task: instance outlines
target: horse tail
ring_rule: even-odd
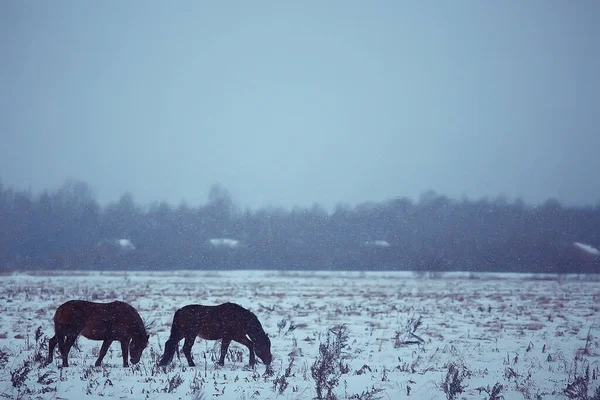
[[[178,320],[179,309],[175,314],[173,321],[169,338],[165,344],[165,350],[163,355],[159,362],[159,366],[165,366],[169,364],[172,360],[176,352],[179,359],[179,353],[178,344],[182,337],[181,331]]]

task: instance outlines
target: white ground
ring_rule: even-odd
[[[311,370],[328,330],[338,324],[347,324],[349,336],[342,362],[350,368],[341,375],[334,392],[341,399],[367,399],[366,390],[382,389],[375,397],[386,399],[407,398],[422,399],[446,399],[442,384],[452,363],[458,366],[465,390],[458,398],[486,399],[490,396],[482,389],[502,383],[504,399],[568,398],[562,393],[575,374],[584,376],[585,365],[590,367],[589,394],[597,386],[599,343],[600,284],[594,276],[562,278],[512,274],[452,274],[418,277],[411,273],[292,273],[252,271],[206,272],[180,272],[15,274],[0,276],[0,398],[98,399],[103,398],[136,399],[310,399],[317,396]],[[80,338],[70,354],[70,368],[58,368],[60,357],[44,368],[34,361],[22,386],[14,388],[12,381],[26,360],[32,360],[53,333],[52,317],[56,307],[68,299],[83,299],[106,302],[118,299],[131,303],[152,327],[150,343],[137,367],[122,368],[119,344],[114,342],[101,367],[93,367],[101,343]],[[224,367],[214,365],[220,342],[198,340],[192,351],[198,367],[190,369],[182,356],[165,369],[156,367],[176,309],[190,303],[215,304],[233,301],[255,312],[272,341],[274,375],[264,377],[265,367],[260,363],[255,370],[248,369],[248,350],[233,343]],[[420,317],[422,322],[410,337],[410,320]],[[417,337],[424,339],[424,344],[401,344],[407,340],[418,341]],[[36,342],[35,333],[38,326],[45,337]]]

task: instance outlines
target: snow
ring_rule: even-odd
[[[96,244],[96,248],[100,249],[104,248],[115,249],[119,251],[128,252],[135,251],[136,248],[130,240],[126,238],[119,239],[105,239],[100,241]]]
[[[597,373],[598,339],[598,311],[600,307],[600,284],[596,275],[563,277],[510,274],[438,274],[439,279],[419,278],[411,272],[309,272],[245,271],[100,272],[70,271],[6,274],[0,281],[0,398],[173,399],[215,398],[224,399],[313,399],[316,394],[311,368],[329,329],[340,324],[347,324],[349,336],[342,361],[350,368],[341,376],[335,392],[341,400],[374,388],[383,390],[378,395],[385,399],[407,398],[422,399],[446,399],[442,383],[452,362],[464,371],[464,392],[459,398],[489,398],[477,388],[502,384],[505,399],[540,398],[567,399],[562,393],[575,373],[582,375],[585,364]],[[45,358],[47,338],[53,335],[52,317],[57,306],[71,298],[106,302],[118,299],[131,303],[150,326],[150,342],[138,365],[123,369],[119,344],[113,343],[101,367],[93,367],[101,342],[78,338],[78,348],[71,349],[68,368],[58,368],[60,357],[47,367],[35,362],[19,390],[12,385],[11,376],[27,360],[33,360],[39,349]],[[188,303],[215,304],[232,301],[254,311],[272,340],[273,376],[264,376],[265,365],[248,368],[248,349],[232,341],[224,367],[214,364],[219,354],[219,341],[198,340],[192,350],[197,367],[189,368],[183,357],[164,369],[155,366],[168,337],[174,311]],[[424,341],[420,344],[405,344],[412,334]],[[285,385],[280,382],[294,357]],[[39,326],[43,337],[37,342],[34,335]],[[422,324],[414,330],[410,328],[420,316]],[[590,381],[590,393],[598,381]]]
[[[365,242],[365,245],[369,246],[378,247],[390,247],[390,243],[384,240],[376,240],[374,241],[369,241]]]
[[[214,239],[209,239],[209,242],[212,246],[217,247],[221,247],[234,248],[238,247],[239,243],[239,241],[234,239],[226,238],[212,238]]]
[[[118,239],[117,242],[118,246],[124,251],[134,251],[135,249],[135,247],[129,239]]]
[[[574,242],[574,245],[580,249],[591,255],[598,256],[600,255],[600,250],[599,250],[595,248],[590,245],[578,242]]]

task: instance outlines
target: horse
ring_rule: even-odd
[[[138,363],[149,339],[143,320],[135,309],[130,305],[124,302],[116,301],[109,303],[98,303],[80,300],[71,300],[64,303],[57,308],[54,317],[55,334],[49,341],[49,353],[46,365],[53,361],[53,353],[57,343],[62,357],[62,367],[68,367],[68,355],[70,350],[79,334],[91,340],[102,340],[103,342],[95,367],[100,366],[104,357],[113,341],[120,341],[124,367],[128,367],[128,353],[131,353],[131,364]]]
[[[178,348],[178,344],[181,339],[186,339],[182,349],[190,367],[195,367],[191,352],[196,336],[206,340],[222,340],[220,356],[218,364],[223,366],[228,348],[232,340],[246,346],[250,352],[249,361],[251,368],[256,364],[255,353],[269,369],[272,359],[270,339],[264,331],[261,324],[255,314],[239,305],[232,303],[225,303],[220,305],[210,306],[195,304],[185,306],[177,310],[174,315],[169,338],[165,344],[165,351],[159,362],[159,366],[165,366],[169,364]]]

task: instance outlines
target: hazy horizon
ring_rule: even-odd
[[[69,178],[56,187],[35,190],[31,187],[25,188],[7,184],[0,175],[0,183],[6,189],[10,189],[16,192],[29,192],[34,196],[39,196],[45,192],[55,193],[63,187],[67,187],[73,183],[81,182],[87,184],[97,202],[102,207],[118,203],[122,195],[130,195],[136,204],[145,208],[165,202],[173,208],[183,204],[191,207],[204,206],[210,202],[209,195],[210,187],[217,186],[230,195],[234,206],[241,210],[247,210],[256,211],[260,209],[269,208],[285,209],[289,211],[297,208],[306,209],[317,205],[323,208],[329,213],[333,212],[339,206],[353,208],[362,204],[375,203],[383,203],[397,199],[409,199],[416,204],[431,195],[447,197],[450,201],[462,201],[477,202],[483,200],[494,202],[499,200],[511,203],[522,202],[527,206],[536,206],[541,205],[548,201],[557,200],[564,207],[572,207],[576,208],[600,205],[600,201],[576,204],[562,202],[555,198],[542,199],[538,202],[530,202],[520,197],[509,197],[502,193],[492,196],[486,195],[475,197],[464,194],[460,196],[450,196],[445,193],[438,192],[432,189],[423,191],[416,196],[399,195],[376,199],[375,198],[353,203],[343,200],[338,201],[328,205],[314,201],[303,204],[288,205],[272,203],[266,203],[253,206],[241,203],[237,197],[226,187],[217,182],[213,183],[207,190],[207,198],[195,203],[191,203],[184,198],[178,201],[160,200],[142,201],[135,193],[128,191],[122,193],[115,198],[102,200],[103,196],[99,196],[95,188],[84,181]]]
[[[547,1],[485,3],[474,1],[434,5],[388,1],[365,3],[344,1],[292,3],[267,2],[181,2],[176,5],[157,1],[101,2],[58,1],[47,3],[8,0],[0,3],[0,90],[0,178],[6,186],[32,191],[55,190],[69,178],[89,183],[101,205],[116,201],[127,191],[140,203],[205,204],[211,184],[220,183],[240,207],[305,207],[317,203],[330,210],[336,205],[407,197],[417,201],[420,195],[431,190],[454,199],[506,196],[510,200],[521,198],[528,204],[540,204],[552,197],[567,206],[598,204],[600,197],[597,175],[600,170],[600,46],[600,3]]]

